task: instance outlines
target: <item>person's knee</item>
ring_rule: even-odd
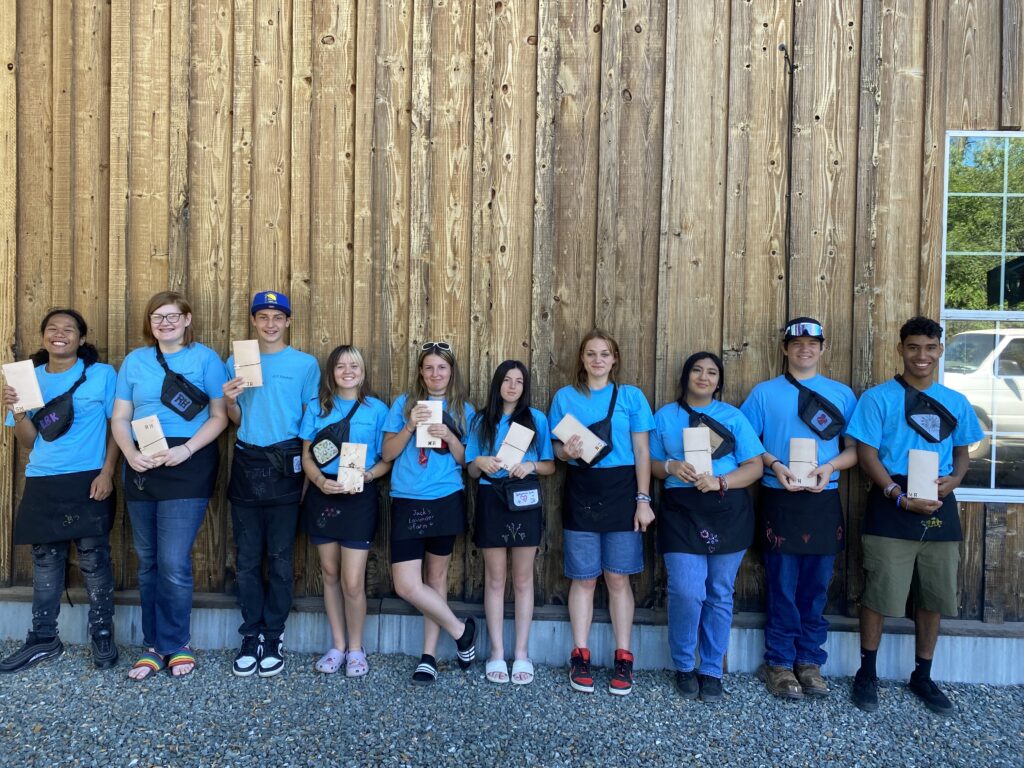
[[[169,556],[159,556],[156,565],[159,571],[160,579],[178,587],[192,587],[193,580],[191,555],[182,558]]]
[[[321,562],[320,566],[322,578],[324,585],[337,586],[340,581],[340,571],[337,563],[329,563]]]
[[[44,545],[34,545],[32,548],[32,554],[35,567],[42,569],[51,569],[57,567],[67,560],[67,551],[56,545],[50,544]]]
[[[516,593],[521,594],[534,591],[534,577],[532,571],[525,574],[513,574],[513,586]]]
[[[606,586],[610,594],[622,595],[627,593],[632,595],[632,589],[629,575],[623,574],[605,572],[604,577]]]
[[[506,581],[506,573],[504,569],[486,569],[485,576],[485,588],[491,592],[504,592]]]
[[[365,597],[365,577],[363,571],[357,571],[343,574],[341,581],[341,587],[346,600],[357,600]]]
[[[579,593],[586,593],[593,594],[596,588],[597,579],[596,577],[592,579],[577,579],[572,581],[571,589]]]

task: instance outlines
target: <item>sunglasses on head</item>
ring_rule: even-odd
[[[445,352],[452,352],[452,346],[446,342],[434,341],[429,341],[421,344],[421,351],[427,351],[435,349]]]
[[[786,338],[804,336],[825,338],[821,324],[809,322],[799,322],[789,325],[785,330],[785,334]]]

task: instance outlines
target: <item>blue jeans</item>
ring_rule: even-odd
[[[808,664],[823,665],[828,657],[822,646],[827,640],[828,623],[823,616],[835,555],[800,555],[766,552],[764,556],[767,608],[767,618],[765,628],[765,661],[767,665],[790,668],[795,664]]]
[[[252,507],[231,504],[233,533],[237,549],[237,580],[239,604],[243,621],[238,631],[244,636],[263,635],[267,640],[280,638],[292,605],[293,591],[293,554],[297,528],[298,504]],[[267,556],[267,583],[264,587],[262,563],[265,551]]]
[[[734,582],[745,551],[718,555],[704,555],[684,553],[665,553],[664,557],[668,573],[668,633],[670,650],[676,670],[685,672],[694,670],[699,629],[700,674],[721,679],[723,672],[723,660],[728,647],[732,618]]]
[[[603,572],[627,575],[632,575],[643,571],[643,540],[641,532],[586,532],[570,530],[563,530],[564,575],[569,580],[583,580],[596,579]]]
[[[42,637],[55,637],[58,633],[57,621],[60,608],[61,593],[64,589],[66,568],[70,542],[64,541],[32,546],[33,567],[33,587],[32,626],[33,632]],[[90,603],[88,618],[90,636],[102,629],[113,631],[113,581],[110,546],[108,535],[94,537],[85,537],[75,540],[80,570],[84,578]]]
[[[127,501],[127,507],[132,525],[134,546],[138,559],[138,574],[144,643],[163,656],[172,653],[189,644],[193,586],[192,565],[192,546],[206,512],[209,500],[204,497],[161,501]]]

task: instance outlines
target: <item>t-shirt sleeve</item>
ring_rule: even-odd
[[[461,436],[461,441],[464,446],[467,445],[470,438],[471,427],[476,413],[475,408],[469,403],[465,403],[464,408],[465,422],[467,426],[465,433]]]
[[[865,392],[857,403],[846,432],[856,440],[877,449],[881,446],[884,417],[879,398],[869,390]]]
[[[314,400],[308,402],[300,423],[298,436],[305,441],[312,441],[315,436],[317,431],[315,427],[316,420],[320,412],[319,403]]]
[[[406,399],[406,395],[402,394],[396,399],[390,408],[384,423],[383,432],[398,433],[406,427],[406,420],[403,413],[403,410]]]
[[[225,362],[225,371],[228,382],[229,381],[235,378],[234,360],[233,355],[230,355]]]
[[[478,432],[473,421],[470,421],[467,429],[468,435],[468,440],[466,444],[465,459],[465,463],[469,463],[482,454],[480,447]]]
[[[303,401],[308,401],[317,397],[319,385],[319,366],[314,360],[309,363],[305,377],[302,383],[301,397]]]
[[[754,434],[759,436],[764,434],[764,407],[759,387],[755,387],[740,407],[741,412],[753,430]]]
[[[225,366],[223,362],[211,349],[204,366],[204,390],[211,399],[223,398],[223,386],[227,382]]]
[[[960,403],[960,414],[957,420],[957,426],[953,434],[953,446],[966,446],[980,441],[983,437],[983,432],[976,414],[966,398],[961,398]]]
[[[539,461],[550,461],[554,459],[551,441],[551,435],[547,418],[540,410],[533,413],[535,425],[537,432],[535,444],[537,451]]]
[[[738,412],[735,421],[735,427],[736,445],[734,453],[737,462],[741,463],[761,455],[765,450],[753,427],[742,412]]]
[[[115,398],[121,400],[132,401],[132,387],[129,377],[134,362],[130,354],[123,361],[117,374],[115,389]]]
[[[104,369],[104,385],[103,389],[104,395],[104,406],[107,419],[111,418],[114,404],[117,379],[117,375],[112,367],[108,367]]]
[[[663,434],[666,428],[664,421],[660,415],[655,415],[655,428],[650,432],[649,448],[650,456],[653,461],[663,462],[668,458],[666,450],[664,445]]]
[[[552,400],[548,415],[549,429],[553,429],[564,418],[566,411],[565,397],[562,390],[558,390],[555,394]],[[558,439],[551,432],[551,440]]]
[[[629,398],[629,427],[631,433],[648,432],[654,429],[654,419],[650,405],[642,391],[638,387],[629,386],[625,388]]]

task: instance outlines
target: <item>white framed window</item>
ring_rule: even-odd
[[[956,496],[961,500],[1024,501],[1024,132],[985,132],[951,131],[946,133],[942,260],[942,319],[945,349],[941,372],[942,383],[966,395],[978,416],[986,437],[971,447],[971,468]]]

